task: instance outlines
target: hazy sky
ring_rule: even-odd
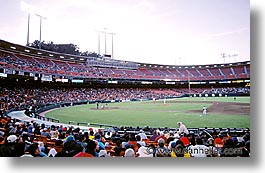
[[[34,14],[38,13],[48,18],[43,20],[42,27],[42,40],[48,41],[52,41],[57,44],[61,44],[72,43],[78,45],[81,51],[93,51],[98,52],[98,34],[95,30],[102,30],[107,27],[106,31],[115,33],[113,46],[115,59],[127,60],[146,63],[171,64],[207,64],[229,62],[250,60],[250,4],[249,0],[41,0],[23,0],[24,3],[31,5],[30,36],[30,42],[39,39],[39,17]],[[1,0],[0,11],[0,39],[20,44],[25,45],[27,40],[27,17],[28,13],[21,6],[21,0],[13,0],[5,1]],[[111,34],[107,34],[107,54],[112,54]],[[101,54],[105,53],[105,39],[104,34],[101,34],[100,45]],[[230,54],[236,54],[239,56],[223,59],[221,57],[221,53]]]

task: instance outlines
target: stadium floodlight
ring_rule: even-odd
[[[107,32],[105,31],[109,28],[104,28],[105,40],[105,55],[107,55],[107,35],[106,37]]]
[[[225,63],[225,58],[229,57],[227,58],[229,58],[229,62],[231,62],[230,58],[233,57],[235,58],[235,63],[236,61],[236,57],[239,55],[237,53],[233,53],[229,54],[221,53],[221,58],[223,58],[224,59],[224,63]]]
[[[21,10],[27,12],[28,14],[28,21],[27,36],[27,42],[26,46],[29,46],[29,38],[30,24],[30,14],[33,13],[33,7],[32,6],[28,4],[23,1],[21,1],[20,6],[21,6]]]
[[[104,31],[100,30],[101,29],[94,29],[94,32],[95,30],[98,34],[98,53],[100,56],[100,33],[104,33],[105,35],[105,55],[106,53],[106,34],[105,30],[108,28],[104,28]]]
[[[40,17],[40,32],[39,45],[39,49],[41,49],[41,38],[42,24],[42,19],[48,19],[46,18],[45,17],[41,15],[36,13],[35,15],[39,17]]]
[[[109,28],[104,27],[106,28],[103,28],[103,30],[98,29],[94,29],[94,32],[95,30],[98,34],[98,53],[100,56],[100,33],[103,33],[105,38],[104,37],[105,41],[104,39],[105,45],[105,55],[107,55],[107,34],[111,35],[112,52],[111,58],[113,59],[114,55],[114,45],[113,47],[114,43],[114,39],[113,36],[117,34],[112,32],[107,32],[105,31]]]
[[[100,56],[100,33],[104,33],[105,32],[100,30],[94,29],[94,32],[95,30],[98,34],[98,53]]]
[[[112,60],[114,57],[114,52],[113,43],[114,45],[113,35],[114,35],[116,34],[112,32],[107,34],[111,34],[112,38],[111,36],[112,40]]]
[[[100,32],[98,30],[98,53],[100,56]]]

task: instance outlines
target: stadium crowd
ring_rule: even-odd
[[[25,88],[19,87],[19,88],[0,86],[0,110],[8,111],[11,110],[24,110],[29,107],[33,107],[36,109],[47,105],[56,104],[64,102],[92,101],[101,101],[120,100],[118,101],[127,100],[155,99],[160,99],[177,97],[187,92],[185,88],[183,89],[174,89],[176,88],[168,89],[164,88],[154,89],[130,88],[44,88]],[[250,91],[246,88],[233,88],[233,93],[237,93],[237,91]],[[227,88],[218,88],[214,91],[222,91],[218,93],[226,94],[226,92],[222,92],[223,90],[227,91]],[[209,89],[210,90],[204,90],[203,93],[208,93],[205,91],[213,91]]]
[[[191,74],[191,80],[202,80],[223,79],[223,77],[230,78],[228,79],[246,78],[249,74],[248,66],[243,65],[239,67],[231,67],[231,69],[227,67],[218,68],[214,69],[179,69],[169,68],[165,69],[157,68],[138,68],[136,67],[132,69],[120,68],[121,69],[113,68],[107,68],[112,66],[107,65],[102,67],[98,66],[99,62],[94,62],[93,66],[88,63],[79,63],[66,61],[55,59],[26,56],[19,54],[14,54],[10,53],[0,52],[0,68],[25,72],[32,73],[39,72],[37,73],[53,75],[56,74],[74,76],[78,77],[99,78],[116,78],[139,79],[158,79],[162,80],[166,78],[174,80],[178,77],[178,80],[188,80],[188,74]],[[221,74],[213,72],[217,70],[223,71]]]
[[[133,129],[136,131],[130,131],[124,127],[103,129],[90,127],[86,130],[70,126],[56,125],[47,126],[44,124],[38,124],[34,121],[28,122],[18,122],[10,117],[1,115],[0,128],[0,157],[250,157],[250,132],[247,128],[238,135],[231,130],[223,131],[215,129],[206,133],[202,133],[196,134],[188,130],[181,131],[181,128],[170,129],[166,128],[152,128],[148,127]]]
[[[64,102],[84,101],[111,100],[121,100],[142,99],[146,99],[150,98],[161,99],[167,97],[171,97],[178,96],[180,93],[167,89],[143,89],[131,88],[127,89],[121,88],[96,88],[59,88],[55,89],[45,88],[31,88],[33,89],[20,87],[18,88],[8,88],[0,85],[0,110],[4,110],[7,111],[13,109],[20,110],[24,110],[30,106],[37,108],[42,107],[49,104],[54,104]]]
[[[206,89],[201,93],[206,94],[237,94],[242,93],[249,94],[250,92],[250,88],[248,87],[241,87],[235,88],[237,87],[229,87],[217,88],[213,88],[213,87],[209,89]]]

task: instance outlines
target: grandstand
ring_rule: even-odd
[[[184,82],[189,80],[193,82],[209,81],[214,80],[220,81],[229,79],[230,80],[249,80],[250,76],[250,61],[225,64],[216,64],[192,66],[193,65],[185,66],[162,65],[156,64],[148,64],[132,62],[128,62],[103,58],[85,57],[60,54],[53,52],[44,51],[16,45],[1,40],[0,44],[1,46],[1,68],[6,70],[5,74],[12,73],[8,71],[18,71],[21,73],[29,73],[35,76],[38,74],[42,77],[42,75],[46,75],[63,76],[69,79],[75,78],[100,79],[129,80],[133,79],[134,81],[140,80],[161,81]]]
[[[142,147],[136,144],[133,135],[140,134],[143,130],[148,137],[143,140],[147,145],[155,147],[159,146],[158,140],[151,141],[152,134],[157,132],[161,135],[169,134],[167,140],[163,142],[168,147],[172,147],[169,139],[187,137],[183,134],[177,133],[180,128],[144,127],[118,127],[106,124],[88,124],[80,122],[75,127],[70,124],[61,124],[59,119],[46,118],[40,114],[45,111],[66,106],[73,106],[83,104],[100,102],[104,103],[129,101],[152,100],[157,100],[166,98],[231,96],[235,97],[242,96],[250,96],[250,61],[233,63],[219,64],[193,65],[169,65],[151,64],[117,60],[99,57],[88,57],[65,54],[36,49],[0,40],[0,79],[1,85],[0,89],[1,113],[1,142],[6,141],[8,136],[14,134],[23,136],[22,132],[27,132],[29,142],[44,142],[46,156],[53,147],[59,153],[66,150],[65,145],[61,143],[57,145],[57,140],[66,138],[72,135],[77,141],[83,137],[79,142],[83,142],[85,137],[84,134],[90,133],[96,140],[97,135],[107,138],[106,135],[110,132],[117,135],[112,138],[102,140],[97,138],[96,143],[100,143],[105,146],[101,150],[106,150],[109,157],[115,157],[125,156],[125,145],[121,152],[117,154],[115,149],[117,141],[130,143],[129,140],[133,141],[129,147],[134,148],[135,156],[139,157],[138,148]],[[194,142],[195,137],[202,137],[205,145],[208,145],[207,140],[211,138],[215,139],[220,138],[222,147],[217,148],[219,156],[225,156],[230,154],[221,152],[225,143],[226,138],[236,140],[237,146],[229,146],[240,149],[240,153],[232,156],[246,156],[245,149],[249,147],[249,129],[244,127],[240,128],[229,128],[221,129],[216,127],[206,128],[190,128],[189,140]],[[49,136],[43,137],[42,133],[46,127],[49,132],[58,130],[62,136],[54,140]],[[39,133],[27,130],[23,131],[23,128],[29,129],[33,124],[35,129],[39,128]],[[73,155],[57,155],[63,157],[71,157],[83,151],[81,147]],[[86,153],[92,154],[94,158],[99,156],[99,151],[96,153],[90,151]],[[22,131],[21,132],[16,131],[11,133],[10,130],[15,126]],[[20,112],[22,116],[17,116],[16,111]],[[1,156],[19,156],[17,155],[6,155],[2,154]],[[90,125],[96,125],[96,128]]]

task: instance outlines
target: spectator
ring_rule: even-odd
[[[98,143],[99,147],[99,152],[101,150],[105,150],[105,146],[103,142],[101,140],[101,135],[100,134],[96,134],[95,137],[94,141],[95,139]]]
[[[96,152],[97,148],[97,146],[96,141],[92,140],[91,140],[87,143],[86,153],[90,154],[94,157],[98,157],[98,153]]]
[[[50,138],[50,134],[47,130],[47,128],[44,128],[41,132],[41,136],[47,136],[45,137]]]
[[[33,145],[32,143],[28,149],[29,153],[34,157],[47,157],[47,155],[43,152],[40,150],[39,145],[38,143],[33,143]]]
[[[138,150],[137,154],[140,155],[137,157],[153,157],[153,153],[149,150],[151,149],[145,146],[141,146]]]
[[[19,157],[23,155],[24,153],[25,143],[23,142],[21,137],[18,138],[16,135],[12,134],[7,137],[4,144],[2,145],[0,145],[0,157]]]
[[[184,145],[184,147],[188,147],[186,146],[190,145],[190,142],[188,138],[186,133],[182,133],[184,134],[181,134],[180,141],[182,141]]]
[[[144,131],[141,129],[139,134],[138,134],[141,138],[142,141],[146,139],[147,139],[147,137]]]
[[[165,140],[161,138],[158,140],[158,146],[155,150],[155,154],[154,152],[155,157],[171,157],[170,151],[165,147]]]
[[[201,138],[199,137],[197,137],[195,143],[196,141],[196,145],[194,146],[190,146],[189,149],[191,157],[207,157],[207,156],[209,153],[209,148],[207,146],[203,145],[203,142]]]
[[[234,141],[230,138],[226,138],[224,142],[224,144],[221,150],[220,156],[223,157],[236,157],[240,155],[241,154],[241,150],[238,148],[237,147]]]
[[[140,136],[138,135],[136,135],[136,137],[137,143],[141,146],[145,146],[147,144],[143,141],[142,141]]]
[[[184,145],[182,141],[178,140],[176,142],[172,142],[171,145],[171,157],[190,157],[190,154]]]
[[[185,125],[181,122],[177,122],[177,124],[179,128],[178,132],[179,134],[184,133],[189,134],[189,132]]]
[[[124,158],[125,157],[135,157],[135,151],[131,148],[129,148],[125,150]]]
[[[155,140],[159,135],[155,129],[153,133],[154,134],[150,137],[150,141],[155,141]]]
[[[80,151],[81,153],[83,149],[80,145],[79,146],[75,140],[68,140],[70,141],[66,141],[64,144],[62,151],[57,153],[55,156],[56,157],[72,157],[79,153]]]
[[[114,151],[113,155],[116,156],[120,156],[121,152],[124,151],[125,151],[125,149],[121,147],[121,142],[122,141],[118,140],[116,141],[116,145],[113,150],[114,150]]]
[[[107,152],[106,150],[100,150],[99,153],[99,157],[110,157],[110,156]]]
[[[164,132],[162,131],[160,131],[159,133],[160,135],[155,139],[155,143],[156,141],[158,144],[159,139],[163,139],[165,143],[167,140],[168,139],[164,136]]]
[[[134,134],[130,134],[129,137],[129,139],[128,144],[133,146],[133,148],[135,151],[136,153],[138,150],[138,144],[137,146],[138,143],[136,139]]]
[[[219,156],[217,148],[215,146],[214,139],[212,138],[208,138],[206,145],[209,149],[209,153],[208,156],[211,157],[218,157]]]

